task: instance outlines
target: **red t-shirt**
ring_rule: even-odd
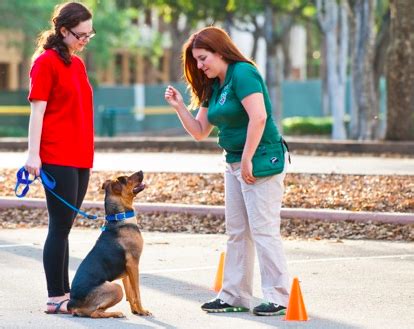
[[[46,101],[47,105],[44,116],[40,147],[40,156],[42,163],[52,164],[80,168],[92,168],[93,164],[94,144],[93,111],[93,95],[92,88],[89,82],[84,64],[78,56],[73,56],[71,65],[65,65],[55,50],[48,49],[34,61],[30,73],[30,82],[29,101],[37,100]]]

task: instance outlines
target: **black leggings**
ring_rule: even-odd
[[[46,276],[48,295],[50,297],[62,296],[66,293],[70,292],[70,288],[68,272],[69,256],[69,249],[68,236],[77,213],[71,209],[55,197],[55,196],[45,189],[49,221],[48,234],[45,243],[43,253],[43,263]],[[56,182],[56,186],[53,191],[69,203],[79,209],[86,193],[90,174],[90,169],[78,168],[63,166],[44,164],[41,167],[54,178]]]

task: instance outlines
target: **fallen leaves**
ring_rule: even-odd
[[[283,206],[289,208],[315,208],[360,211],[393,212],[414,212],[414,176],[382,176],[378,175],[366,176],[361,175],[317,174],[287,174],[285,181],[285,191]],[[224,205],[224,179],[222,174],[187,174],[165,173],[145,173],[144,181],[147,187],[136,199],[140,202],[157,202],[212,205]],[[122,172],[93,172],[90,181],[85,200],[98,201],[103,201],[104,194],[101,188],[104,180],[130,173]],[[15,171],[10,169],[0,170],[0,196],[14,196],[15,176]],[[30,190],[27,197],[34,198],[44,198],[44,191],[39,181],[30,186]]]
[[[391,212],[414,212],[414,176],[374,176],[326,174],[287,174],[285,181],[285,192],[283,206],[287,208],[318,208],[360,211]],[[144,173],[144,181],[147,187],[137,198],[137,202],[148,202],[220,205],[224,205],[224,180],[222,174],[185,174],[163,173]],[[309,220],[288,219],[282,220],[281,233],[285,238],[330,239],[339,241],[343,239],[370,239],[414,241],[414,225],[407,225],[348,221],[342,222],[332,222]],[[154,214],[139,214],[139,220],[142,230],[167,232],[208,233],[225,233],[224,218],[211,215],[203,216],[199,215],[152,213]],[[47,213],[45,209],[0,209],[0,228],[27,228],[47,225]],[[86,200],[103,201],[104,196],[101,186],[105,180],[129,173],[125,172],[92,172]],[[0,196],[14,196],[15,170],[0,170]],[[44,192],[40,182],[32,183],[27,198],[44,198]],[[76,227],[97,228],[103,225],[101,221],[88,220],[78,217],[75,223]],[[102,210],[95,210],[96,214]]]

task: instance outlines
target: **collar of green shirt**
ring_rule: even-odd
[[[214,84],[214,88],[216,89],[220,89],[227,85],[231,80],[236,62],[234,62],[229,64],[227,69],[224,83],[221,86],[218,78],[217,78]]]

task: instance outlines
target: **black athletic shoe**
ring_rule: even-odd
[[[201,307],[201,309],[209,313],[215,313],[236,312],[248,312],[249,310],[250,309],[244,307],[238,306],[232,306],[228,304],[221,300],[221,299],[217,298],[217,299],[211,301],[203,304]]]
[[[263,303],[253,309],[253,313],[256,315],[264,316],[283,315],[287,314],[286,313],[286,307],[273,303],[268,302],[270,303]]]

